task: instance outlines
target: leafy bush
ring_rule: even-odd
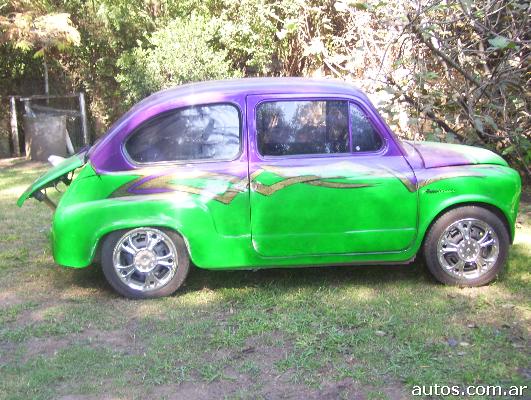
[[[219,31],[218,21],[214,19],[208,20],[202,16],[192,15],[190,19],[178,18],[172,20],[164,27],[155,31],[148,38],[146,47],[141,44],[129,51],[123,53],[117,64],[121,71],[117,78],[126,94],[128,102],[133,102],[155,91],[188,82],[241,76],[240,71],[232,68],[227,56],[227,51],[215,47],[215,38]]]
[[[243,69],[245,76],[261,76],[274,74],[279,72],[274,65],[275,54],[277,50],[277,41],[275,36],[277,29],[277,22],[273,17],[273,6],[258,0],[243,0],[236,2],[228,0],[224,2],[222,8],[217,17],[220,25],[219,38],[220,46],[227,50],[231,62],[234,67]]]

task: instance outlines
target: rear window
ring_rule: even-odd
[[[232,104],[213,104],[181,108],[163,113],[145,122],[132,133],[125,144],[125,149],[128,155],[134,162],[141,163],[204,160],[231,160],[237,157],[240,152],[241,132],[241,120],[239,110]]]

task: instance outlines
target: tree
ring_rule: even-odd
[[[0,15],[0,43],[11,43],[14,48],[26,51],[38,48],[33,57],[42,57],[44,70],[45,94],[49,94],[49,89],[48,68],[46,60],[47,53],[55,49],[62,51],[71,46],[78,46],[80,43],[80,35],[78,31],[72,24],[69,13],[55,13],[38,16],[29,12],[27,13],[12,13],[5,17]]]
[[[493,149],[512,159],[531,178],[531,129],[529,115],[530,93],[527,89],[529,85],[529,3],[503,0],[478,0],[473,2],[467,1],[432,2],[424,4],[420,1],[416,10],[408,13],[407,31],[412,44],[418,51],[410,61],[419,71],[412,79],[412,83],[405,91],[406,100],[434,121],[443,133],[451,135],[461,142],[484,145]],[[417,99],[413,100],[412,93],[418,93]]]
[[[213,48],[213,41],[220,28],[215,20],[208,21],[202,16],[193,15],[186,20],[179,18],[175,19],[148,37],[148,45],[140,45],[128,52],[124,53],[118,62],[121,72],[117,78],[123,89],[128,95],[129,102],[133,102],[155,91],[172,86],[189,82],[240,76],[240,72],[231,68],[230,62],[227,58],[227,51]]]
[[[363,2],[344,0],[329,2],[302,0],[289,7],[279,6],[277,16],[280,23],[278,52],[284,64],[282,75],[330,75],[347,80],[352,80],[372,94],[384,89],[391,93],[384,109],[392,121],[394,116],[399,116],[398,132],[409,138],[421,138],[484,146],[501,153],[531,178],[531,127],[528,113],[531,93],[527,90],[530,81],[529,44],[529,3],[517,0],[446,0],[392,1],[370,0]]]

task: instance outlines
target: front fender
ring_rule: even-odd
[[[417,244],[419,248],[428,229],[437,216],[446,210],[460,205],[473,204],[484,204],[495,208],[501,212],[506,220],[511,239],[514,239],[515,225],[521,190],[521,180],[518,172],[506,166],[482,165],[481,166],[459,167],[450,167],[426,170],[418,174],[419,186],[419,239]]]

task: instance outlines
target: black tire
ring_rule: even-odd
[[[164,286],[147,291],[134,289],[126,285],[120,278],[113,264],[113,254],[116,246],[123,236],[136,229],[115,231],[106,236],[101,247],[101,261],[102,269],[107,280],[114,290],[123,296],[133,299],[143,299],[164,297],[172,294],[183,284],[189,272],[190,266],[190,258],[184,241],[182,237],[174,231],[157,228],[146,228],[149,229],[154,229],[162,232],[172,241],[177,253],[177,268],[174,275]]]
[[[440,216],[433,224],[429,230],[424,242],[424,257],[429,270],[434,277],[440,282],[449,285],[468,287],[475,287],[488,284],[496,278],[504,266],[507,258],[510,242],[508,231],[504,223],[500,217],[488,209],[478,206],[464,206],[450,210]],[[475,278],[456,277],[445,270],[438,257],[438,242],[445,231],[451,225],[461,220],[470,218],[477,219],[489,225],[494,231],[498,239],[498,255],[494,265],[482,275]]]

